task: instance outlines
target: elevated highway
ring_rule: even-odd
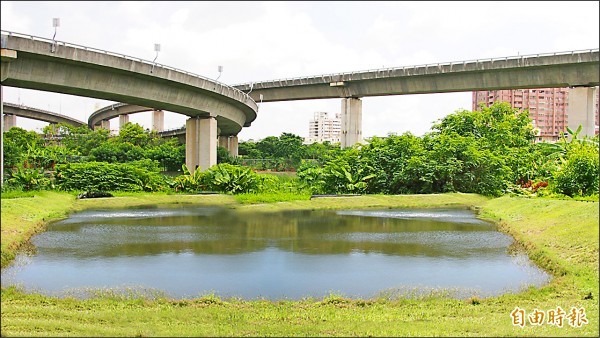
[[[551,53],[421,65],[312,76],[239,84],[234,87],[246,92],[256,101],[267,102],[319,99],[342,98],[341,114],[342,120],[342,147],[347,147],[362,141],[362,97],[474,91],[510,89],[577,87],[570,94],[569,126],[575,131],[580,123],[585,126],[582,135],[594,135],[594,87],[599,85],[599,49]]]
[[[128,122],[128,115],[142,112],[151,111],[155,111],[153,108],[145,107],[137,105],[133,105],[124,103],[116,103],[99,109],[92,113],[88,119],[88,126],[90,129],[94,129],[97,127],[101,127],[109,130],[107,123],[111,118],[120,117],[120,126]]]
[[[77,127],[85,125],[87,124],[71,117],[48,111],[36,108],[5,102],[3,102],[4,124],[4,129],[5,131],[16,125],[15,118],[16,116],[28,118],[53,124],[64,123],[72,125]]]
[[[138,113],[152,111],[152,129],[158,132],[159,136],[164,137],[176,137],[182,142],[187,142],[190,132],[187,128],[179,128],[164,131],[164,112],[156,109],[136,105],[132,105],[124,103],[116,103],[102,108],[92,113],[88,119],[88,126],[92,129],[99,127],[109,129],[108,121],[113,118],[119,117],[119,125],[122,126],[129,121],[129,115]],[[221,126],[217,125],[218,145],[227,149],[233,157],[238,155],[238,139],[237,135],[225,133],[221,130]]]
[[[246,92],[256,101],[268,102],[316,99],[382,96],[509,89],[583,87],[599,86],[599,49],[530,55],[421,65],[292,78],[233,85],[234,87]]]
[[[166,110],[190,116],[186,123],[186,164],[192,169],[199,166],[205,170],[216,163],[217,124],[224,136],[236,135],[245,126],[249,126],[256,119],[257,105],[252,98],[240,90],[201,76],[166,66],[123,55],[82,46],[17,33],[2,31],[1,85],[54,92],[115,101],[145,107],[151,107],[156,110]]]
[[[585,125],[584,134],[594,135],[593,108],[589,108],[594,96],[588,89],[599,85],[599,53],[598,49],[586,50],[453,62],[371,70],[274,80],[233,85],[234,87],[246,92],[256,101],[267,102],[320,99],[342,98],[342,146],[348,147],[362,140],[362,106],[360,98],[374,96],[403,95],[488,90],[566,87],[577,87],[572,92],[570,120],[572,129],[577,129],[579,124]],[[121,109],[125,115],[128,110],[135,110],[135,107],[123,107],[105,116],[116,117]],[[100,116],[89,123],[99,123]]]

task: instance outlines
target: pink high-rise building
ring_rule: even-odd
[[[488,107],[497,101],[508,102],[514,108],[525,110],[529,110],[529,116],[532,120],[533,125],[539,132],[535,141],[554,141],[559,139],[561,134],[566,131],[568,124],[568,108],[569,88],[541,88],[539,89],[520,89],[504,90],[482,91],[474,91],[472,103],[473,110],[479,109],[480,102]],[[596,134],[598,133],[599,115],[598,117],[599,97],[599,90],[596,89],[595,118]]]

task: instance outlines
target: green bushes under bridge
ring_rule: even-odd
[[[135,191],[254,193],[259,192],[310,194],[420,194],[454,192],[475,193],[490,196],[499,196],[507,193],[582,198],[598,200],[599,173],[598,136],[578,138],[579,131],[569,130],[570,140],[564,138],[555,143],[533,143],[533,129],[527,111],[512,109],[507,103],[498,103],[477,111],[458,111],[441,119],[423,136],[408,134],[372,138],[363,144],[344,149],[332,144],[303,145],[300,136],[284,133],[279,137],[268,137],[258,142],[240,142],[240,157],[232,158],[220,148],[219,164],[203,172],[197,171],[190,173],[182,164],[185,160],[185,145],[178,144],[176,139],[164,140],[134,124],[126,124],[117,137],[109,137],[107,130],[93,131],[65,126],[47,127],[46,134],[59,135],[60,142],[46,141],[37,134],[14,128],[5,133],[5,165],[10,176],[4,190],[37,190],[41,189]],[[298,173],[294,176],[285,178],[255,173],[265,165]],[[249,157],[260,158],[261,168],[241,165]],[[161,174],[165,170],[179,172],[175,177]]]

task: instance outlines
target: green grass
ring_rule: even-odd
[[[50,297],[24,293],[13,287],[1,289],[2,335],[35,336],[593,336],[598,337],[598,202],[588,202],[504,197],[493,199],[471,194],[338,197],[268,203],[269,198],[256,196],[254,201],[262,204],[240,204],[233,196],[219,195],[203,196],[132,194],[106,199],[75,200],[73,194],[45,193],[35,197],[2,200],[2,257],[16,245],[5,246],[5,241],[23,243],[31,234],[44,229],[43,220],[64,217],[67,212],[85,209],[175,203],[208,203],[223,204],[240,210],[273,211],[285,209],[327,209],[461,206],[473,206],[486,218],[497,221],[501,230],[511,234],[523,245],[532,259],[555,276],[550,283],[542,288],[531,288],[521,293],[488,298],[460,300],[446,297],[441,291],[415,298],[350,300],[339,295],[298,301],[282,301],[223,299],[210,294],[190,300],[156,299],[108,295],[82,300]],[[573,307],[585,308],[588,324],[576,329],[566,324],[561,328],[551,325],[517,327],[511,324],[510,312],[517,306],[530,313],[535,309],[546,311],[559,306],[567,312]],[[23,228],[18,235],[13,230]]]
[[[18,248],[29,240],[30,237],[44,229],[47,221],[64,217],[66,217],[75,200],[75,196],[71,194],[51,192],[49,191],[41,191],[33,195],[27,193],[19,195],[15,194],[9,194],[10,198],[5,198],[4,192],[2,195],[1,204],[1,266],[4,267],[14,258]]]
[[[273,193],[259,193],[261,194],[248,193],[238,194],[234,195],[235,200],[242,204],[251,204],[268,203],[272,203],[285,201],[310,200],[311,194],[307,192],[303,193],[281,192],[275,192]]]

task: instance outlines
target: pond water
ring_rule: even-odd
[[[315,211],[289,211],[273,213],[239,211],[217,207],[188,207],[182,208],[159,207],[142,209],[84,211],[50,225],[47,231],[33,237],[31,249],[18,255],[13,264],[2,270],[2,286],[19,285],[26,290],[51,295],[73,295],[84,290],[158,290],[172,298],[191,298],[211,294],[223,297],[282,299],[320,298],[332,293],[354,298],[401,295],[433,289],[450,291],[457,297],[476,295],[481,297],[519,291],[530,285],[541,286],[549,281],[549,276],[530,262],[525,254],[514,247],[512,237],[497,231],[494,224],[477,219],[472,211],[464,209],[410,209]]]

